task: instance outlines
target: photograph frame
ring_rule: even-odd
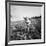
[[[44,2],[33,2],[31,1],[31,2],[28,2],[28,1],[7,1],[5,2],[5,6],[6,6],[6,34],[5,34],[6,36],[5,36],[5,45],[8,45],[8,33],[7,32],[8,32],[8,29],[7,29],[8,27],[7,26],[8,26],[8,15],[7,15],[7,12],[8,12],[7,10],[7,3],[9,3],[8,5],[9,5],[9,14],[10,14],[10,3],[9,2],[17,2],[22,4],[16,4],[16,5],[25,5],[25,4],[22,3],[27,3],[26,5],[28,6],[30,6],[30,5],[28,5],[28,3],[34,3],[35,4],[35,3],[40,5],[33,5],[33,6],[42,6],[40,4],[43,4],[44,5],[44,42],[38,42],[38,43],[22,43],[22,44],[11,44],[11,45],[42,44],[45,43],[45,3]],[[10,17],[9,17],[9,24],[10,24]],[[11,3],[12,5],[15,5]],[[31,5],[32,6],[32,5]]]

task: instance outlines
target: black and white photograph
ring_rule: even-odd
[[[24,2],[19,1],[21,2],[17,1],[19,2],[16,1],[14,2],[7,2],[7,41],[9,45],[12,44],[22,44],[35,43],[44,43],[44,32],[45,34],[44,27],[44,16],[45,18],[44,11],[44,6],[45,8],[44,3],[44,2],[37,3],[35,2],[26,2],[22,1]]]

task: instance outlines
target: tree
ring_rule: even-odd
[[[31,23],[31,22],[28,17],[24,17],[25,22],[27,27],[28,32],[29,30],[29,26]]]

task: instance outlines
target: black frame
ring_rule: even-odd
[[[7,2],[16,2],[16,3],[23,3],[23,4],[16,4],[16,5],[24,5],[25,6],[27,5],[27,6],[32,6],[32,5],[24,4],[24,3],[29,3],[30,4],[30,3],[36,3],[36,4],[39,4],[39,5],[35,5],[33,4],[33,6],[38,6],[38,7],[43,5],[40,5],[40,4],[44,4],[44,42],[38,42],[38,43],[23,43],[23,44],[11,44],[12,45],[42,44],[42,43],[45,43],[45,2],[28,2],[28,1],[9,1],[9,0],[5,1],[5,6],[6,6],[6,34],[5,34],[6,36],[5,36],[5,46],[8,46],[8,37],[7,37],[7,32],[8,30],[7,30]],[[15,5],[15,4],[13,4],[12,3],[8,5],[11,5],[12,4],[12,5]],[[10,11],[10,6],[9,6],[9,11]],[[10,16],[9,19],[10,19]]]

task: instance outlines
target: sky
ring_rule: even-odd
[[[12,15],[11,19],[12,23],[14,21],[18,21],[23,20],[23,17],[29,17],[32,18],[30,17],[40,16],[41,12],[41,7],[37,7],[29,6],[21,6],[15,5],[11,5],[11,17]]]

